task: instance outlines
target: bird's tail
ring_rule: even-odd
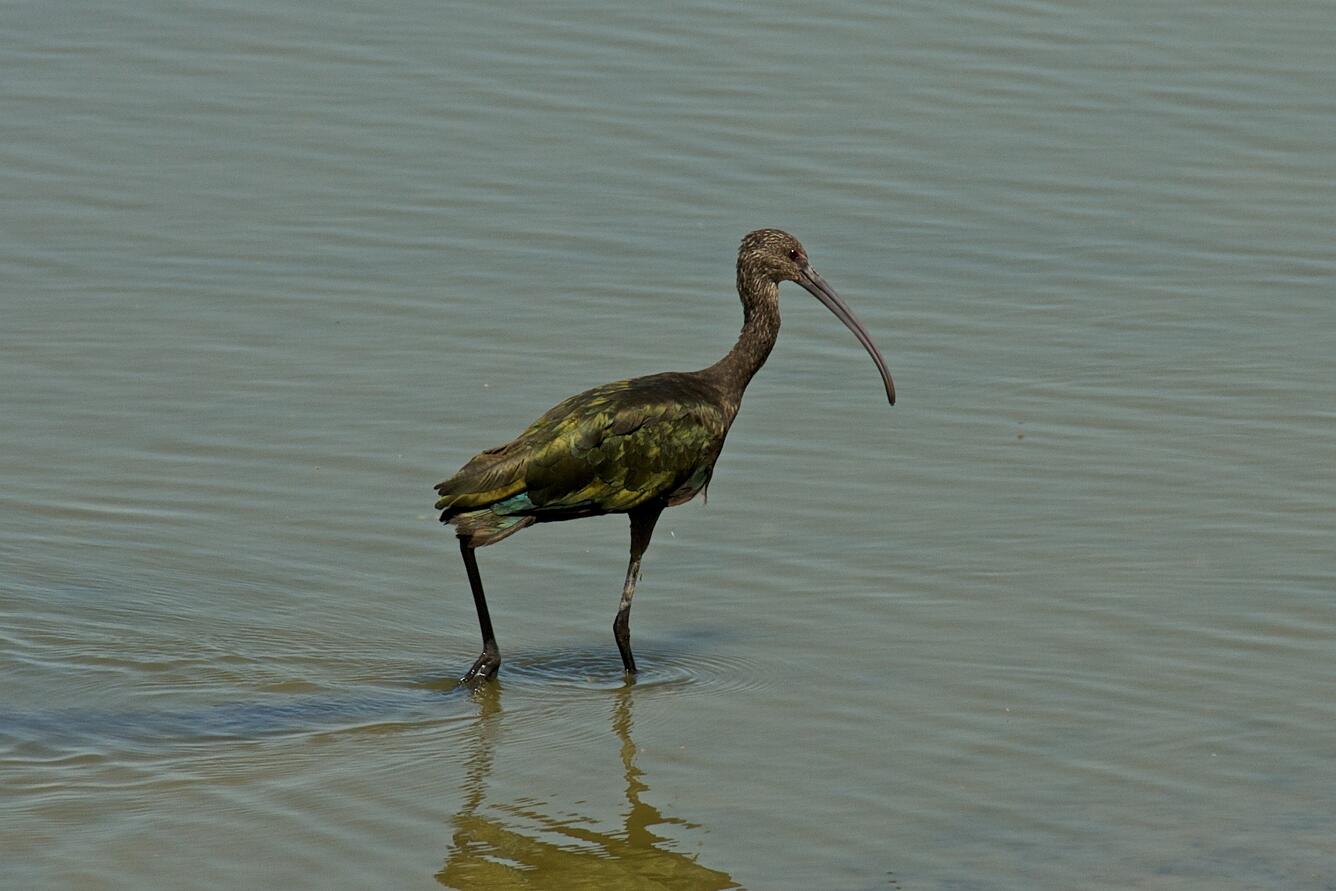
[[[475,548],[496,543],[532,524],[536,521],[536,517],[529,515],[507,515],[499,514],[488,507],[480,510],[467,511],[451,515],[443,514],[442,521],[453,525],[457,536]]]
[[[504,500],[473,509],[461,509],[447,504],[447,499],[443,497],[438,507],[444,506],[440,520],[454,526],[458,537],[465,540],[474,548],[496,543],[537,521],[537,517],[532,514],[533,505],[527,494],[522,492]]]

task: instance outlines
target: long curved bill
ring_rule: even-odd
[[[798,283],[808,291],[829,309],[851,330],[873,359],[883,380],[890,405],[895,404],[895,391],[893,381],[884,359],[872,341],[867,331],[848,306],[815,270],[808,266],[801,272]]]

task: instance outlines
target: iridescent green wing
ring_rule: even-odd
[[[439,497],[435,507],[446,512],[441,519],[447,519],[454,514],[484,508],[521,493],[524,487],[524,477],[528,456],[521,438],[502,446],[486,450],[475,456],[450,478],[435,486]]]
[[[728,424],[717,397],[702,383],[690,375],[665,374],[607,385],[587,392],[553,408],[520,437],[536,446],[527,462],[523,487],[534,513],[596,513],[625,511],[652,499],[665,499],[697,479],[702,486],[721,448]]]

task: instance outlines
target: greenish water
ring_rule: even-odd
[[[1336,880],[1336,473],[1336,7],[1326,3],[972,3],[593,6],[134,2],[115,5],[8,3],[0,47],[0,767],[0,887],[49,888],[1331,888]],[[759,225],[789,228],[870,329],[895,373],[899,403],[888,409],[874,368],[846,330],[797,287],[785,286],[781,342],[749,390],[708,496],[664,514],[646,560],[633,623],[641,680],[625,687],[610,629],[627,557],[624,517],[534,528],[479,554],[505,663],[495,688],[470,694],[450,682],[477,655],[477,627],[455,544],[431,512],[432,485],[569,393],[627,375],[706,366],[731,346],[741,320],[731,270],[738,238]]]

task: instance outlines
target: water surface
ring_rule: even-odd
[[[1324,3],[873,3],[444,7],[434,3],[134,2],[104,7],[10,3],[1,42],[0,239],[0,885],[17,888],[364,887],[427,888],[1331,888],[1336,851],[1336,643],[1336,249],[1335,7]],[[628,549],[624,517],[535,528],[479,555],[506,664],[499,685],[473,694],[450,682],[477,655],[477,628],[454,543],[431,513],[431,485],[568,394],[620,376],[709,365],[737,336],[732,264],[738,238],[758,225],[790,228],[871,330],[895,373],[900,402],[887,408],[874,368],[846,330],[797,288],[784,289],[781,342],[752,386],[704,502],[666,512],[647,557],[632,625],[643,678],[624,686],[610,629]]]

